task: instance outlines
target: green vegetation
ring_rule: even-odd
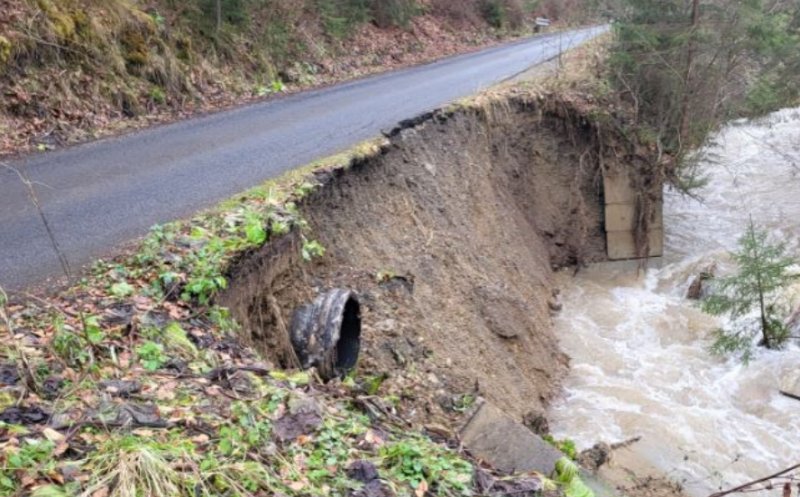
[[[609,62],[610,78],[615,89],[633,109],[636,128],[644,128],[657,149],[678,159],[670,175],[677,185],[686,186],[695,179],[691,164],[682,160],[724,121],[733,117],[757,115],[797,103],[800,91],[796,82],[800,76],[800,11],[794,1],[728,0],[717,2],[694,0],[625,0],[617,11],[622,14],[614,26],[615,35]]]
[[[254,189],[191,220],[155,227],[137,252],[113,262],[96,263],[93,275],[55,299],[13,305],[0,289],[0,364],[5,385],[0,391],[0,412],[8,422],[0,422],[0,495],[129,497],[151,495],[165,496],[345,496],[364,487],[364,483],[350,478],[346,469],[355,461],[369,462],[380,474],[380,483],[400,497],[430,496],[453,497],[472,494],[472,464],[458,452],[435,443],[390,416],[364,410],[358,398],[367,391],[372,401],[397,406],[401,399],[383,400],[376,396],[384,378],[352,376],[336,386],[318,384],[309,372],[268,371],[254,352],[242,344],[228,312],[212,302],[231,263],[239,254],[259,247],[277,236],[310,235],[295,203],[318,187],[307,179],[309,171],[345,163],[354,155],[376,154],[378,144],[369,143],[350,154],[321,162]],[[325,251],[319,243],[306,239],[301,250],[313,258]],[[192,284],[208,278],[210,286]]]
[[[397,480],[409,483],[411,488],[416,490],[423,486],[423,491],[427,490],[436,495],[471,495],[472,465],[444,450],[437,448],[432,448],[425,439],[408,437],[403,440],[384,445],[380,451],[381,462]]]
[[[577,460],[578,454],[577,448],[575,442],[570,439],[565,439],[559,440],[555,439],[552,435],[546,435],[542,438],[550,444],[565,454],[569,459],[574,461]]]
[[[580,476],[578,466],[570,459],[565,457],[557,461],[554,478],[556,482],[563,490],[565,497],[595,497],[594,493],[582,480]]]
[[[786,244],[771,242],[766,231],[756,228],[751,221],[745,234],[740,240],[740,249],[732,254],[738,269],[735,274],[712,280],[711,295],[702,302],[703,310],[714,315],[727,315],[733,321],[728,327],[715,331],[712,352],[722,355],[738,353],[745,362],[751,357],[754,335],[761,334],[760,345],[773,349],[781,348],[791,336],[784,320],[791,310],[784,298],[785,291],[799,276],[790,269],[795,265],[795,260],[787,254]],[[750,319],[754,311],[756,315],[755,319]]]
[[[530,18],[544,13],[558,20],[571,22],[588,15],[593,9],[561,9],[555,0],[540,2],[516,0],[263,0],[157,0],[145,2],[141,0],[6,0],[0,13],[0,87],[4,88],[0,111],[4,121],[0,153],[21,148],[48,150],[57,144],[95,137],[97,132],[133,124],[128,120],[156,114],[165,117],[283,92],[290,88],[305,87],[348,78],[397,64],[397,57],[409,56],[409,63],[497,39],[531,32]],[[570,5],[593,4],[594,0],[570,0]],[[442,28],[432,31],[422,26]]]

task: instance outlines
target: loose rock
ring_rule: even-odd
[[[15,385],[20,379],[19,373],[16,364],[2,364],[0,367],[0,384],[4,385],[11,386]]]
[[[482,286],[475,289],[475,300],[488,329],[498,336],[507,339],[515,338],[529,332],[526,325],[528,318],[533,312],[524,300],[515,296],[512,289],[497,285],[495,286]]]
[[[141,391],[142,387],[140,383],[135,381],[115,380],[100,381],[100,387],[113,396],[128,397]]]
[[[705,282],[714,278],[716,270],[716,265],[715,263],[708,266],[697,275],[688,288],[686,298],[693,300],[699,300],[705,296]]]
[[[551,434],[550,433],[549,422],[543,413],[534,411],[526,414],[523,418],[523,424],[535,434],[543,437]]]
[[[394,494],[390,488],[379,480],[373,480],[360,489],[351,493],[351,497],[394,497]]]
[[[276,440],[282,443],[290,442],[302,435],[307,435],[314,432],[321,424],[323,419],[321,408],[315,400],[309,397],[296,397],[289,401],[289,412],[278,420],[273,427],[273,433]]]
[[[349,478],[364,483],[368,483],[379,478],[379,474],[374,464],[368,461],[363,460],[359,460],[354,462],[346,469],[346,473]]]
[[[50,416],[51,415],[36,405],[29,407],[10,407],[4,410],[0,415],[0,421],[7,424],[27,425],[38,424],[43,424],[47,422]]]

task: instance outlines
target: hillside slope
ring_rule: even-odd
[[[519,2],[512,0],[450,1],[438,0],[413,1],[325,0],[253,2],[242,0],[193,0],[188,2],[128,0],[7,0],[0,14],[0,127],[0,154],[35,148],[43,150],[122,129],[170,119],[301,88],[322,85],[404,65],[409,65],[468,50],[530,32],[529,18],[542,12],[558,17],[561,7],[557,2]]]

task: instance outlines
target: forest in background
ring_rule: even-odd
[[[604,73],[612,97],[630,107],[638,134],[670,157],[685,157],[723,122],[731,118],[757,116],[798,102],[800,83],[800,2],[794,0],[145,0],[6,0],[0,19],[0,154],[37,148],[43,150],[91,138],[112,131],[180,117],[294,89],[312,87],[460,53],[533,32],[533,19],[543,15],[560,26],[612,22],[614,35]],[[688,189],[698,182],[697,173],[689,167],[669,173]]]
[[[606,69],[610,89],[629,107],[638,136],[667,156],[677,158],[676,167],[666,170],[675,184],[688,191],[702,183],[702,171],[696,170],[696,155],[692,154],[723,122],[742,117],[757,117],[773,111],[800,103],[800,3],[796,0],[625,0],[615,6],[614,36]]]

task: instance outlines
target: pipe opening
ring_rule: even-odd
[[[351,297],[345,305],[343,312],[343,319],[338,342],[335,348],[335,363],[334,368],[338,375],[344,376],[357,365],[360,349],[361,322],[360,311],[360,306],[357,300]]]
[[[313,303],[298,308],[294,313],[291,330],[291,342],[303,369],[316,367],[321,377],[326,380],[344,376],[356,366],[359,357],[361,328],[360,305],[356,296],[352,292],[342,289],[334,289],[317,297]]]

